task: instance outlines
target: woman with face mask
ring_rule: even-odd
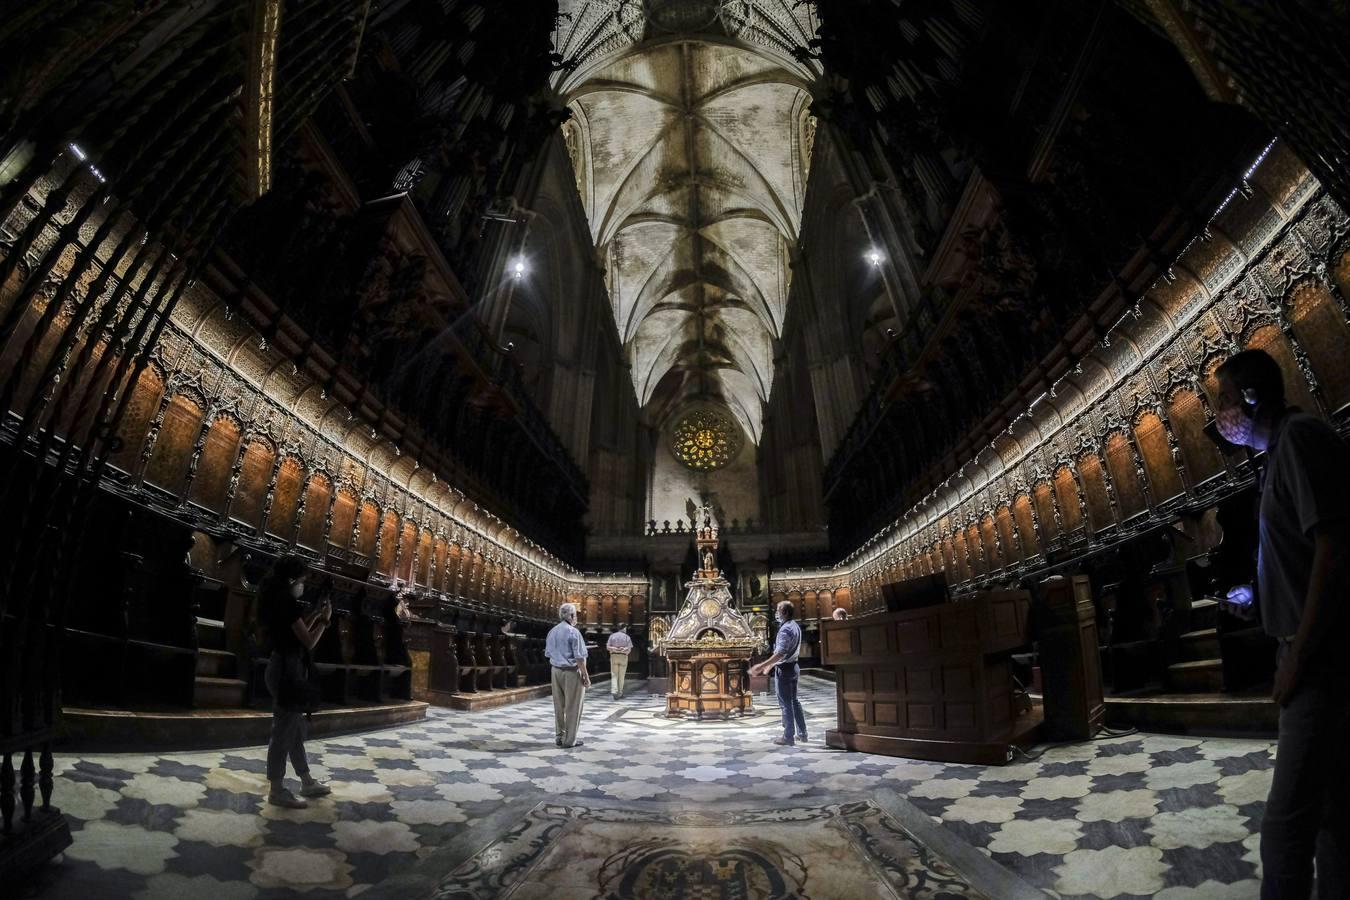
[[[330,788],[311,777],[304,748],[306,726],[305,687],[308,680],[309,654],[331,620],[332,608],[330,601],[306,613],[299,602],[304,593],[308,566],[303,559],[293,556],[280,557],[262,583],[259,598],[261,616],[271,651],[264,681],[273,700],[273,721],[267,756],[267,776],[270,783],[268,803],[286,808],[303,809],[308,804],[283,786],[287,757],[303,783],[300,794],[305,797],[320,797],[331,793]]]

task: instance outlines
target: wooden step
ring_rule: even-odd
[[[1183,693],[1216,693],[1222,691],[1222,664],[1220,659],[1204,659],[1176,663],[1167,667],[1167,680],[1171,690]]]
[[[226,646],[226,633],[224,621],[210,619],[198,616],[196,620],[196,631],[199,647],[224,650]]]
[[[247,682],[236,678],[222,678],[199,675],[195,677],[194,690],[194,706],[198,708],[239,708],[245,706]]]
[[[237,673],[237,660],[235,654],[229,651],[207,648],[199,648],[197,657],[196,674],[205,676],[218,677],[234,677]]]
[[[1220,611],[1219,602],[1215,599],[1204,598],[1196,600],[1192,600],[1189,618],[1190,628],[1194,630],[1202,630],[1216,627],[1218,623],[1218,615]]]
[[[1221,736],[1273,737],[1277,731],[1279,708],[1269,697],[1268,690],[1244,695],[1218,694],[1161,694],[1137,697],[1109,697],[1105,699],[1107,724],[1113,727],[1133,726],[1147,732]]]
[[[1218,659],[1221,655],[1217,628],[1206,628],[1185,633],[1180,636],[1178,649],[1180,656],[1180,661],[1194,661],[1214,659]]]

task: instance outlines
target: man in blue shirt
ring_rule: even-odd
[[[559,609],[559,623],[552,628],[546,638],[545,653],[552,667],[552,694],[555,712],[555,744],[566,749],[584,744],[576,736],[583,708],[584,692],[591,684],[587,669],[587,650],[580,632],[575,626],[578,611],[573,603],[563,603]]]
[[[778,604],[775,616],[780,625],[775,643],[773,656],[749,669],[751,675],[762,675],[771,669],[775,670],[777,694],[782,714],[784,736],[773,741],[780,746],[794,746],[794,723],[796,740],[807,741],[803,709],[798,698],[799,669],[798,662],[802,640],[800,625],[795,620],[795,611],[791,601],[784,601]]]

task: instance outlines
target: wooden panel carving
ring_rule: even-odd
[[[378,541],[379,555],[377,562],[377,571],[392,577],[394,561],[397,550],[398,535],[397,528],[397,516],[393,511],[387,511],[380,528]]]
[[[315,550],[321,549],[324,537],[324,528],[327,517],[329,502],[332,496],[330,482],[324,475],[316,474],[309,480],[304,497],[304,511],[299,530],[297,542],[304,547]]]
[[[1107,463],[1117,499],[1122,516],[1127,518],[1144,511],[1146,507],[1145,498],[1136,472],[1132,448],[1127,438],[1122,434],[1115,432],[1108,439],[1106,451]]]
[[[1099,457],[1095,454],[1088,454],[1080,459],[1078,465],[1079,476],[1082,480],[1088,513],[1094,529],[1101,529],[1113,524],[1113,516],[1103,468]]]
[[[285,540],[290,539],[303,486],[303,471],[299,462],[293,457],[287,457],[282,463],[278,472],[272,507],[267,517],[266,532]]]
[[[260,527],[264,509],[264,501],[274,463],[274,451],[264,440],[250,440],[245,452],[240,472],[240,479],[231,508],[231,517],[253,529]]]
[[[412,569],[414,552],[417,536],[415,526],[410,522],[405,522],[399,538],[398,553],[398,572],[397,577],[406,582],[410,582],[412,577]]]
[[[239,427],[235,421],[227,416],[216,420],[207,433],[195,478],[190,489],[190,499],[204,507],[218,513],[224,513],[233,467],[237,457],[241,435]]]
[[[1018,543],[1014,538],[1014,529],[1011,509],[1007,506],[1003,506],[998,510],[996,518],[998,533],[1003,546],[1005,557],[1012,562],[1024,558],[1024,554],[1018,552]]]
[[[1162,421],[1154,412],[1148,412],[1140,416],[1135,428],[1136,439],[1142,456],[1155,502],[1163,502],[1184,493],[1184,488],[1180,475],[1173,461],[1170,447]]]
[[[171,399],[165,412],[160,430],[145,471],[145,480],[176,495],[181,495],[195,444],[200,432],[204,412],[199,404],[186,395],[180,394]]]
[[[359,537],[356,543],[356,551],[369,560],[373,557],[380,529],[379,512],[374,502],[366,501],[361,506],[359,517]]]
[[[1034,525],[1030,498],[1026,494],[1022,494],[1015,499],[1013,508],[1014,518],[1024,552],[1024,558],[1035,555],[1040,553],[1040,541]]]
[[[117,436],[121,441],[121,448],[109,458],[108,462],[125,472],[135,472],[140,465],[140,449],[146,445],[146,433],[159,407],[159,400],[165,392],[165,383],[152,365],[141,372],[130,401],[117,429]]]
[[[328,544],[345,549],[349,547],[353,529],[355,525],[357,506],[357,497],[345,488],[340,490],[333,505],[332,522],[328,538]]]
[[[1054,540],[1058,535],[1052,486],[1046,480],[1036,484],[1034,491],[1036,512],[1039,522],[1041,535],[1048,542]]]
[[[992,568],[996,569],[1001,568],[1006,564],[1001,539],[996,536],[993,516],[985,516],[982,521],[980,531],[982,541],[989,558]]]
[[[1183,460],[1192,484],[1199,484],[1223,470],[1223,460],[1217,449],[1204,433],[1205,415],[1203,404],[1198,394],[1189,390],[1178,390],[1172,397],[1168,407],[1168,418],[1182,453]]]
[[[418,545],[416,583],[420,585],[429,586],[431,582],[431,576],[434,561],[433,540],[431,533],[424,531],[419,538]]]
[[[1251,335],[1245,347],[1265,350],[1279,365],[1285,376],[1284,380],[1287,400],[1291,404],[1299,406],[1303,411],[1316,414],[1317,408],[1305,380],[1299,376],[1299,370],[1288,342],[1280,331],[1278,326],[1271,324],[1259,327]]]
[[[1079,499],[1079,490],[1076,478],[1071,470],[1066,467],[1061,467],[1054,476],[1054,489],[1056,498],[1058,502],[1065,530],[1071,532],[1081,527],[1083,523]]]
[[[1320,384],[1328,409],[1334,411],[1350,402],[1350,330],[1341,311],[1325,285],[1318,282],[1307,281],[1296,287],[1292,295],[1291,321],[1295,335],[1307,354],[1314,373]]]

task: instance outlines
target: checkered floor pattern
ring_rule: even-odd
[[[802,801],[861,797],[881,786],[891,789],[1032,885],[1060,897],[1248,898],[1257,895],[1259,824],[1272,772],[1274,748],[1270,742],[1136,735],[1050,748],[1034,760],[991,768],[909,761],[826,749],[819,739],[834,717],[833,684],[808,677],[801,684],[811,742],[790,749],[771,746],[777,715],[729,724],[668,723],[653,714],[661,701],[643,693],[613,701],[602,684],[587,697],[579,749],[556,749],[550,699],[473,714],[434,709],[423,723],[365,734],[309,742],[314,774],[330,781],[334,794],[303,811],[283,811],[263,803],[265,748],[172,754],[60,756],[54,801],[70,818],[75,844],[31,881],[22,896],[82,900],[131,897],[242,900],[303,896],[317,900],[354,896],[434,852],[475,820],[524,798],[568,797],[697,805],[752,801],[800,805]],[[772,697],[756,697],[756,705],[774,714]]]

